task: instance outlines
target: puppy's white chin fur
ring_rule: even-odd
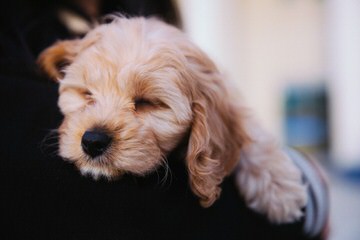
[[[121,176],[124,173],[120,172],[120,171],[115,174],[112,172],[104,168],[100,168],[92,166],[83,166],[79,168],[82,175],[86,176],[90,176],[95,180],[97,180],[101,178],[104,178],[108,180],[112,180]]]

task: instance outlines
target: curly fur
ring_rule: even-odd
[[[301,182],[301,174],[276,144],[257,125],[239,99],[233,97],[230,93],[225,79],[219,72],[213,62],[179,30],[155,19],[114,17],[114,21],[97,27],[91,31],[82,39],[61,41],[46,49],[39,57],[39,62],[43,69],[60,84],[59,106],[65,118],[60,128],[60,156],[75,163],[82,173],[91,175],[95,178],[102,176],[113,178],[125,173],[143,175],[153,171],[164,163],[164,157],[172,151],[190,131],[186,159],[191,189],[199,198],[203,207],[210,207],[220,195],[220,185],[224,178],[237,168],[239,189],[251,208],[266,214],[273,222],[291,222],[302,216],[301,209],[306,203],[306,188]],[[113,141],[109,149],[93,162],[81,149],[81,138],[85,131],[97,127],[105,128],[112,136]],[[152,104],[138,109],[134,101],[140,97],[149,100]],[[67,62],[68,66],[59,71],[59,64]]]

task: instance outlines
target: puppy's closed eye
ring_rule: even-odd
[[[159,100],[152,100],[142,97],[138,97],[137,99],[136,97],[134,101],[135,109],[137,112],[142,111],[159,109],[164,108],[169,108],[166,104]]]
[[[86,89],[82,89],[81,91],[80,89],[80,94],[84,97],[88,104],[93,104],[94,102],[93,95],[91,91]]]
[[[85,97],[92,97],[92,92],[88,90],[83,90],[82,93]]]

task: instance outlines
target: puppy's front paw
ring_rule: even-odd
[[[276,223],[291,223],[296,221],[303,216],[302,208],[305,206],[307,200],[306,187],[298,182],[293,182],[288,180],[285,182],[275,182],[269,185],[262,196],[262,200],[256,200],[249,202],[249,206],[253,209],[263,211],[267,216],[270,221]]]
[[[266,215],[271,222],[276,223],[291,223],[296,221],[303,215],[302,208],[306,205],[307,199],[307,188],[301,181],[301,176],[300,172],[291,161],[270,161],[268,162],[264,162],[260,166],[249,168],[239,170],[237,176],[237,184],[249,207],[255,211]]]

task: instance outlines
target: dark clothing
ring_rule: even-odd
[[[19,1],[14,0],[0,2],[0,100],[1,116],[0,120],[1,132],[0,157],[0,240],[11,239],[102,239],[228,239],[307,239],[301,236],[302,223],[283,226],[272,226],[261,216],[254,213],[245,206],[234,185],[233,177],[226,178],[221,197],[211,208],[203,209],[189,188],[185,166],[178,152],[174,152],[169,158],[172,176],[162,184],[163,170],[146,177],[126,176],[114,182],[104,180],[96,181],[81,175],[74,166],[65,162],[57,156],[56,135],[48,137],[50,130],[59,127],[62,117],[57,106],[57,85],[40,75],[35,62],[39,52],[57,40],[73,37],[56,17],[56,3],[41,1]],[[154,9],[167,10],[159,7],[160,3],[170,1],[153,1],[153,5],[146,1],[129,1],[119,1],[117,10],[136,3],[132,8],[137,7],[148,14],[157,13]]]

